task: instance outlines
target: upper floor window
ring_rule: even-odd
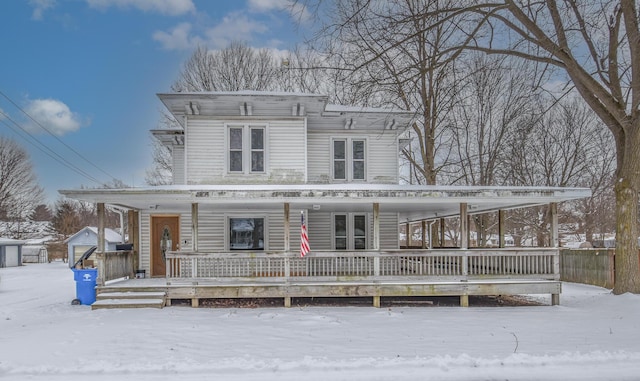
[[[337,138],[333,140],[332,152],[333,162],[333,179],[349,181],[366,179],[366,150],[365,152],[366,142],[364,139],[345,138]]]
[[[231,173],[265,173],[265,156],[266,128],[263,126],[257,126],[243,125],[241,126],[230,126],[228,130],[228,171]]]

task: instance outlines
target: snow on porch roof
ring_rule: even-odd
[[[586,188],[529,187],[426,186],[418,185],[366,184],[304,184],[298,185],[181,185],[136,188],[60,190],[61,194],[70,198],[89,202],[110,204],[129,209],[179,211],[194,203],[199,204],[201,208],[223,209],[264,210],[276,208],[286,202],[298,209],[320,209],[324,211],[359,211],[370,210],[373,203],[378,203],[382,212],[400,212],[403,219],[421,219],[458,215],[460,203],[467,203],[469,213],[474,214],[502,209],[511,209],[590,197],[591,191]]]

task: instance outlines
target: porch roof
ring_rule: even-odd
[[[127,209],[161,211],[185,211],[188,205],[198,203],[201,209],[263,210],[274,209],[287,202],[294,208],[328,211],[370,211],[373,203],[379,203],[381,212],[400,212],[403,220],[430,219],[458,215],[460,203],[468,203],[468,213],[473,214],[504,209],[512,209],[590,197],[591,191],[587,188],[468,186],[441,186],[374,184],[292,184],[288,185],[181,185],[110,189],[59,190],[60,194],[73,199],[96,203],[103,203]]]

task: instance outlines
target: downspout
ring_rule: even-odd
[[[111,211],[119,214],[120,224],[121,239],[120,243],[125,243],[124,221],[124,210],[120,208],[113,206],[109,206],[106,208]]]
[[[429,227],[428,231],[429,239],[429,249],[433,249],[432,231],[432,228],[433,224],[437,222],[437,220],[431,220],[433,221],[429,221]]]

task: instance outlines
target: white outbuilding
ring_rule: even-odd
[[[69,266],[72,267],[81,256],[85,252],[93,246],[97,246],[98,240],[98,227],[85,227],[64,241],[68,246],[68,250]],[[116,245],[123,242],[121,235],[112,229],[106,228],[105,231],[105,245],[106,251],[116,251]],[[90,257],[89,260],[94,259]]]

